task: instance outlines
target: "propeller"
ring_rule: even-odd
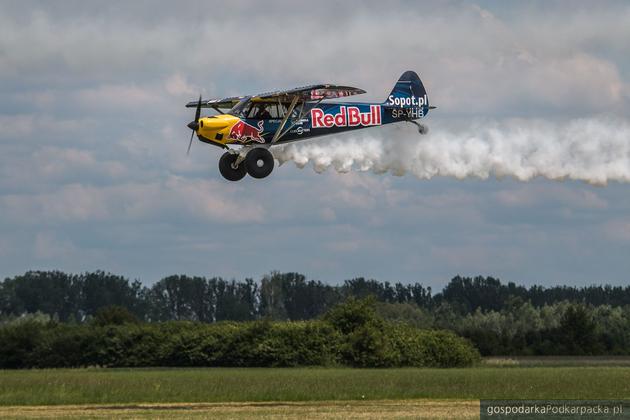
[[[191,148],[193,137],[195,133],[199,128],[199,121],[201,110],[202,97],[200,94],[197,106],[195,115],[195,119],[188,124],[187,125],[192,131],[187,151],[187,156],[189,153]]]

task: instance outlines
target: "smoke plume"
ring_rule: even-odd
[[[357,136],[351,133],[307,142],[298,142],[276,148],[272,151],[281,164],[292,160],[300,169],[311,163],[314,170],[321,173],[331,167],[339,172],[369,171],[400,176],[410,173],[421,179],[429,179],[435,176],[448,176],[460,179],[471,177],[485,179],[489,177],[513,177],[524,182],[538,176],[555,180],[570,179],[603,185],[610,181],[630,182],[630,125],[629,121],[601,119],[579,119],[561,123],[536,120],[510,120],[499,122],[471,123],[461,128],[451,128],[441,124],[429,124],[431,131],[422,137],[411,124],[397,124],[391,129],[386,128],[365,130]]]

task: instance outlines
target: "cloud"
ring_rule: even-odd
[[[104,184],[110,184],[132,176],[132,173],[123,161],[98,158],[93,151],[61,147],[43,146],[30,153],[26,152],[24,156],[15,152],[9,157],[0,157],[0,189],[14,194],[40,192],[50,188],[57,188],[61,184],[95,183]]]
[[[615,219],[606,222],[603,227],[603,232],[605,236],[617,242],[621,242],[623,243],[630,244],[630,219]]]
[[[35,194],[8,194],[0,197],[0,209],[5,216],[4,223],[38,224],[43,221],[49,224],[114,221],[134,221],[161,220],[178,215],[200,221],[208,221],[216,223],[233,223],[256,222],[264,220],[265,211],[261,205],[238,195],[239,188],[230,189],[215,181],[207,180],[184,179],[174,176],[169,176],[160,182],[132,183],[101,187],[78,184],[68,184],[54,191]]]
[[[335,282],[354,275],[441,285],[452,275],[484,272],[526,282],[591,282],[603,273],[618,283],[626,280],[628,245],[623,232],[630,207],[626,185],[609,181],[627,179],[630,51],[630,6],[621,2],[554,4],[546,2],[520,4],[457,2],[385,2],[374,0],[362,4],[319,2],[308,7],[287,1],[254,2],[114,3],[55,2],[1,2],[0,11],[0,249],[1,274],[15,274],[30,268],[53,266],[67,270],[108,269],[149,281],[175,271],[206,275],[257,276],[274,269],[305,271],[312,277]],[[190,157],[185,152],[190,132],[186,126],[194,112],[183,105],[202,93],[204,98],[288,88],[320,81],[359,86],[369,92],[358,100],[383,100],[399,75],[408,68],[419,72],[437,109],[429,117],[430,135],[419,141],[413,127],[367,131],[365,136],[343,135],[287,148],[291,161],[324,172],[320,175],[283,164],[267,180],[227,183],[217,172],[220,149],[194,142]],[[597,189],[570,178],[609,184]],[[551,183],[537,176],[566,180]]]
[[[65,136],[80,133],[92,126],[91,117],[84,120],[72,119],[60,119],[47,115],[22,114],[16,115],[0,115],[0,144],[19,141],[24,142],[35,143],[34,137],[38,134],[44,134],[43,140],[50,136],[54,137]],[[37,137],[39,141],[43,137]]]
[[[189,84],[185,77],[178,73],[177,73],[167,78],[164,84],[165,89],[169,94],[174,96],[191,95],[198,93],[200,89],[196,88]]]
[[[609,204],[606,199],[601,197],[596,191],[586,190],[572,190],[557,186],[545,186],[544,188],[540,185],[529,185],[525,184],[516,188],[504,189],[496,193],[498,203],[508,207],[517,208],[532,208],[551,203],[560,203],[568,207],[585,209],[604,210],[608,208]]]
[[[76,94],[75,100],[79,106],[97,109],[101,109],[105,107],[117,110],[121,108],[128,109],[135,109],[151,105],[155,105],[165,98],[155,90],[132,85],[105,85],[94,88],[88,88],[79,90]]]
[[[360,242],[362,241],[345,240],[343,241],[333,242],[327,245],[331,250],[335,252],[346,253],[352,253],[358,251],[362,246],[366,246],[367,244]]]
[[[8,256],[10,252],[11,246],[7,238],[0,238],[0,257],[4,257]]]
[[[383,97],[401,72],[409,68],[417,70],[426,80],[429,92],[440,106],[451,113],[478,115],[497,112],[514,114],[569,113],[580,115],[616,108],[618,112],[627,111],[627,84],[619,74],[629,68],[628,47],[616,41],[630,37],[630,7],[619,3],[607,8],[582,4],[570,12],[563,9],[550,14],[547,8],[514,6],[516,18],[499,10],[495,13],[468,2],[438,7],[428,4],[382,4],[374,2],[362,13],[349,6],[336,8],[335,18],[331,20],[329,2],[309,9],[309,19],[303,19],[303,8],[282,6],[272,12],[273,6],[213,4],[213,25],[206,25],[204,20],[190,20],[190,11],[202,6],[196,2],[177,10],[161,6],[145,18],[146,10],[138,14],[135,5],[120,5],[121,11],[98,7],[108,18],[95,19],[88,7],[82,12],[70,7],[41,5],[29,13],[6,6],[0,22],[0,46],[5,51],[3,63],[4,74],[16,81],[37,80],[41,83],[79,87],[86,100],[101,97],[108,103],[119,97],[123,103],[144,103],[152,101],[152,93],[142,92],[140,85],[165,80],[164,88],[170,94],[197,94],[191,83],[201,86],[219,86],[220,93],[213,87],[208,94],[248,93],[248,89],[271,89],[276,84],[311,82],[324,78],[332,82],[365,84],[375,99]],[[270,19],[283,24],[268,27],[255,48],[249,48],[256,36],[249,29]],[[238,81],[244,91],[234,92],[240,87],[214,83],[218,79]],[[289,40],[294,49],[277,48],[272,40]],[[216,42],[217,33],[230,33],[230,42]],[[118,18],[126,13],[135,16],[134,20]],[[326,31],[320,29],[324,17],[327,23]],[[558,19],[572,24],[557,25]],[[378,52],[378,63],[371,59]],[[234,45],[247,46],[234,50]]]
[[[77,254],[78,249],[73,243],[67,240],[58,239],[52,232],[41,232],[36,235],[34,248],[35,246],[34,254],[36,258],[49,260],[54,259],[60,259],[64,260],[72,256]]]
[[[437,261],[442,265],[450,267],[453,272],[462,272],[467,273],[473,271],[485,275],[492,275],[492,272],[498,272],[506,269],[512,269],[521,265],[524,263],[521,253],[513,248],[485,246],[481,247],[475,243],[458,245],[454,244],[445,246],[436,245],[431,247],[430,255],[433,260]],[[488,272],[489,269],[493,271]]]
[[[71,148],[44,147],[34,152],[33,159],[37,166],[33,169],[37,172],[37,176],[45,178],[67,176],[73,175],[79,172],[84,173],[94,171],[99,175],[107,177],[120,177],[126,174],[126,169],[121,162],[111,161],[103,161],[97,160],[92,152],[88,150],[82,150]]]

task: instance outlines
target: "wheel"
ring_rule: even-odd
[[[274,159],[272,154],[267,149],[258,147],[248,151],[245,160],[245,166],[249,175],[259,179],[268,176],[272,171],[274,167]]]
[[[237,181],[242,179],[246,174],[246,167],[243,161],[235,170],[232,165],[236,160],[239,155],[226,152],[221,156],[219,163],[219,169],[222,176],[226,179],[230,181]]]

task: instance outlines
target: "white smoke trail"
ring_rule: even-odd
[[[485,179],[493,175],[497,177],[509,176],[524,181],[540,176],[556,180],[567,179],[580,180],[595,184],[605,184],[610,181],[630,182],[630,123],[626,121],[601,119],[580,119],[562,123],[554,123],[538,120],[513,120],[489,123],[474,123],[463,129],[455,130],[432,126],[429,135],[420,136],[413,127],[379,132],[375,135],[367,129],[365,138],[347,134],[324,140],[292,143],[272,151],[281,164],[291,160],[301,169],[311,162],[315,172],[322,172],[331,167],[341,173],[353,170],[392,174],[400,176],[410,173],[421,179],[429,179],[435,176],[450,176],[458,178],[475,177]]]

